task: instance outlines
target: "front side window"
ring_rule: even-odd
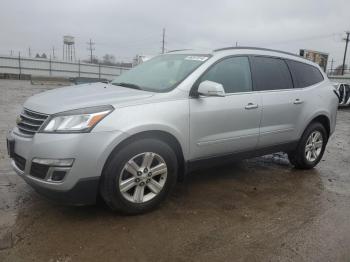
[[[200,78],[200,83],[207,80],[222,84],[225,91],[227,93],[247,92],[252,90],[251,74],[250,69],[249,61],[247,57],[232,57],[221,61],[215,64]]]
[[[289,89],[293,88],[293,84],[290,72],[287,65],[284,60],[278,58],[264,57],[254,56],[256,57],[252,57],[252,68],[254,83],[254,90],[258,91],[269,90]]]
[[[300,62],[295,61],[287,60],[287,63],[290,69],[295,83],[295,87],[300,88],[302,88],[316,84],[323,81],[324,79],[319,69],[311,65]]]
[[[208,59],[208,55],[167,54],[158,56],[137,66],[129,71],[124,73],[111,82],[112,84],[117,85],[149,91],[158,92],[167,92],[174,88],[191,73]]]

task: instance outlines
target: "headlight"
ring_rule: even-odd
[[[57,114],[51,115],[45,123],[39,132],[54,133],[65,133],[84,132],[88,132],[92,130],[96,125],[99,122],[110,113],[115,109],[111,106],[101,106],[97,107],[93,107],[74,110],[64,112]]]

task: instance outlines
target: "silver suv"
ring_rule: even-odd
[[[293,54],[260,48],[226,48],[208,52],[178,51],[158,56],[121,75],[109,84],[97,83],[67,87],[49,91],[31,97],[25,102],[23,110],[17,120],[17,126],[8,134],[8,149],[14,170],[29,184],[39,192],[51,198],[78,205],[94,203],[99,194],[111,209],[134,214],[150,210],[164,200],[178,180],[191,170],[217,162],[240,158],[248,158],[280,151],[287,152],[291,163],[297,168],[308,169],[314,167],[321,159],[328,140],[335,128],[338,100],[327,77],[317,65]]]

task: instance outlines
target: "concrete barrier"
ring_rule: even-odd
[[[0,74],[13,75],[20,75],[18,76],[27,75],[35,76],[56,77],[63,77],[67,78],[80,77],[104,79],[111,80],[131,68],[124,67],[110,66],[98,64],[82,63],[80,61],[74,62],[70,62],[53,59],[31,58],[27,58],[19,56],[18,57],[12,56],[0,56]],[[18,79],[22,79],[20,76]]]
[[[31,84],[34,85],[56,85],[67,86],[72,84],[68,78],[60,77],[54,77],[36,76],[32,76],[31,79]]]

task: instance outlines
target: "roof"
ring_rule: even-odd
[[[233,51],[231,52],[242,50],[246,50],[248,55],[250,54],[253,55],[255,54],[254,51],[260,51],[264,54],[263,55],[283,57],[285,58],[294,60],[314,65],[316,65],[315,63],[299,55],[284,51],[265,48],[258,47],[239,46],[235,47],[226,47],[213,50],[196,50],[190,49],[174,50],[167,52],[169,53],[186,54],[205,54],[212,55],[219,54],[222,52],[228,52]]]
[[[248,50],[252,50],[267,51],[280,53],[298,57],[301,58],[303,58],[301,56],[288,52],[284,51],[271,49],[266,48],[254,47],[242,46],[239,46],[235,47],[227,47],[216,49],[210,51],[206,49],[204,53],[214,53],[222,51],[235,50],[243,50],[241,49]],[[177,50],[171,50],[166,53],[203,53],[203,50],[185,49],[179,49]]]
[[[301,56],[292,53],[278,50],[271,49],[265,48],[255,47],[241,46],[237,47],[239,46],[235,47],[226,47],[218,49],[212,50],[215,52],[230,50],[236,50],[247,49],[252,50],[267,51],[280,53],[295,56],[299,57]]]

